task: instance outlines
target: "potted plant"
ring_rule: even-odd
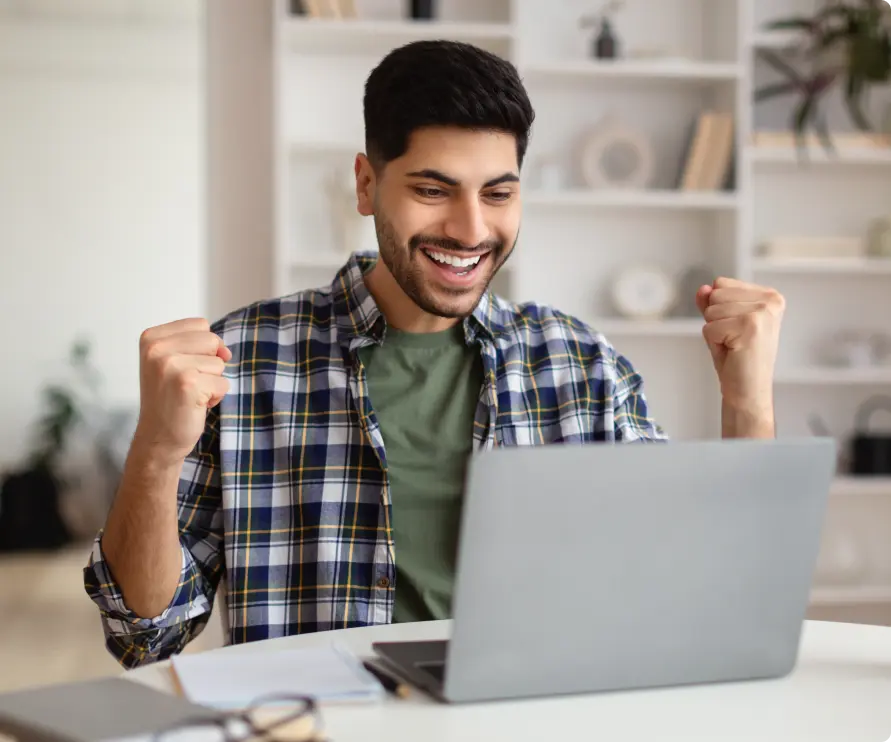
[[[56,549],[69,543],[73,538],[60,510],[60,494],[66,483],[61,468],[61,460],[69,444],[71,435],[84,419],[90,404],[89,397],[79,396],[73,388],[58,384],[49,384],[43,391],[43,413],[37,424],[35,446],[24,465],[17,471],[7,475],[0,486],[0,552]],[[91,396],[98,391],[99,376],[89,361],[89,345],[84,342],[76,342],[71,349],[69,361],[76,376]]]
[[[755,102],[790,94],[798,98],[789,123],[800,146],[808,129],[812,128],[826,149],[832,151],[833,143],[821,106],[826,94],[838,86],[843,86],[845,104],[854,124],[860,131],[874,131],[873,127],[864,110],[864,101],[872,87],[888,83],[891,78],[891,8],[886,0],[829,0],[812,16],[795,16],[778,19],[767,24],[768,30],[797,32],[798,42],[792,46],[793,56],[781,50],[760,49],[758,56],[784,77],[782,81],[765,85],[755,92]]]

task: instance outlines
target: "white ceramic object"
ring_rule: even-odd
[[[664,317],[670,312],[678,298],[678,290],[675,281],[664,271],[657,266],[646,264],[627,267],[618,275],[612,288],[612,298],[618,312],[623,316],[634,319],[659,319]]]
[[[653,180],[655,168],[655,159],[652,144],[646,136],[630,127],[615,117],[608,117],[588,136],[583,146],[581,156],[581,165],[583,177],[586,183],[593,188],[602,189],[642,189],[648,187]]]

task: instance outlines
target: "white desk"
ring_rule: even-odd
[[[450,706],[439,704],[418,692],[406,700],[391,699],[372,706],[323,706],[326,733],[336,742],[476,742],[502,740],[506,742],[585,740],[636,741],[671,740],[819,742],[885,742],[891,738],[891,628],[810,622],[805,625],[799,663],[795,672],[786,679],[531,700]],[[339,631],[285,638],[212,650],[218,652],[262,652],[324,644],[335,636],[359,655],[371,656],[370,643],[375,640],[448,638],[449,621]],[[174,690],[166,662],[129,671],[127,678],[170,692]]]

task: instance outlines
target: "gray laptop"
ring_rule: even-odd
[[[103,678],[87,681],[24,689],[0,695],[0,739],[8,738],[20,742],[109,742],[128,739],[148,739],[152,733],[187,722],[220,718],[220,712],[191,703],[180,697],[160,692],[124,678]]]
[[[794,669],[819,550],[828,494],[835,470],[836,444],[830,437],[770,440],[677,441],[664,444],[594,444],[495,449],[472,458],[468,470],[453,609],[453,631],[449,642],[380,642],[373,646],[383,664],[444,702],[464,702],[782,677]]]

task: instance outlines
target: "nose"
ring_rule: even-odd
[[[483,211],[478,201],[474,196],[454,202],[448,216],[444,230],[447,237],[461,243],[464,247],[472,248],[477,246],[488,238],[489,231],[483,217]]]

